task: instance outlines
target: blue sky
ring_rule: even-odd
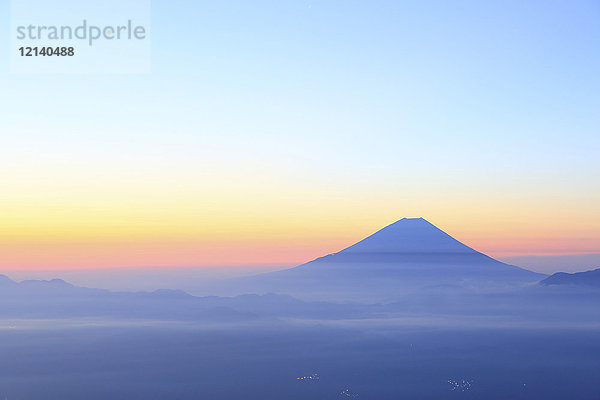
[[[152,73],[136,75],[9,75],[8,19],[4,17],[0,48],[5,72],[0,75],[2,111],[0,161],[9,204],[25,203],[39,187],[88,204],[96,192],[115,194],[108,201],[118,203],[122,188],[135,180],[140,196],[167,190],[177,194],[161,203],[165,210],[196,203],[210,193],[209,206],[224,198],[249,196],[252,200],[237,212],[255,212],[257,205],[278,210],[270,226],[294,209],[298,216],[335,214],[332,224],[360,214],[356,227],[366,231],[405,216],[429,216],[473,238],[484,235],[486,223],[498,238],[506,234],[506,217],[534,215],[530,224],[556,217],[565,238],[600,239],[598,219],[599,184],[600,110],[600,4],[596,1],[449,1],[233,1],[211,2],[153,0],[152,5]],[[345,225],[334,233],[321,226],[316,229],[344,238]],[[184,188],[205,181],[210,183],[192,193]],[[98,187],[80,187],[81,181],[99,181]],[[537,235],[523,224],[519,234]],[[8,5],[3,3],[0,10],[8,17]]]

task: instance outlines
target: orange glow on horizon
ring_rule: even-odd
[[[168,267],[200,267],[273,265],[294,266],[327,254],[339,251],[403,217],[423,217],[459,241],[494,258],[518,255],[550,255],[600,253],[600,214],[594,201],[579,202],[577,207],[559,207],[553,202],[543,202],[526,194],[505,196],[501,201],[490,195],[476,197],[467,192],[449,192],[444,196],[433,190],[406,193],[399,189],[380,195],[348,186],[339,188],[284,185],[280,182],[272,182],[272,186],[263,186],[239,191],[222,191],[165,185],[162,192],[151,192],[148,187],[126,186],[91,189],[87,187],[56,192],[49,189],[28,197],[16,192],[0,200],[0,269],[9,270]]]
[[[334,237],[266,237],[209,240],[202,238],[191,240],[158,238],[153,240],[64,240],[12,240],[0,242],[1,267],[6,270],[30,270],[169,267],[187,267],[280,266],[284,268],[300,264],[330,253],[337,252],[374,232],[364,230]],[[477,250],[495,258],[523,255],[554,255],[598,253],[596,239],[551,238],[469,237],[465,235],[452,235],[458,240]]]

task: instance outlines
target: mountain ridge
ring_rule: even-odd
[[[465,245],[423,218],[403,218],[381,229],[358,242],[343,249],[292,268],[258,275],[240,280],[250,290],[291,294],[295,296],[302,296],[308,293],[318,293],[329,298],[350,299],[359,292],[366,298],[388,299],[408,291],[418,291],[423,287],[439,285],[457,285],[470,288],[484,288],[534,284],[547,276],[498,261]]]
[[[600,268],[587,271],[572,273],[558,272],[543,280],[539,283],[545,286],[560,285],[571,285],[593,287],[600,287]]]

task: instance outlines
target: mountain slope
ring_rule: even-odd
[[[450,284],[474,288],[525,284],[537,282],[546,276],[497,261],[463,244],[422,218],[404,218],[384,228],[364,239],[336,253],[325,256],[291,269],[256,276],[246,280],[250,290],[272,291],[297,295],[313,292],[341,295],[344,299],[358,293],[389,296],[409,290],[418,290],[425,286]]]
[[[583,286],[600,287],[600,268],[594,270],[582,272],[575,273],[569,274],[571,273],[558,272],[543,280],[540,283],[547,286],[554,285],[576,285]]]
[[[347,254],[372,253],[473,253],[476,251],[463,244],[422,218],[404,218],[392,224],[391,224],[362,240],[338,253]]]

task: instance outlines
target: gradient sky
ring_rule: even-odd
[[[9,34],[7,17],[0,19],[2,72],[0,79],[0,269],[25,269],[293,264],[341,249],[401,217],[424,217],[459,240],[492,256],[600,253],[600,4],[596,1],[222,1],[152,1],[152,74],[138,75],[9,75]],[[8,4],[2,3],[0,12],[8,17]]]

